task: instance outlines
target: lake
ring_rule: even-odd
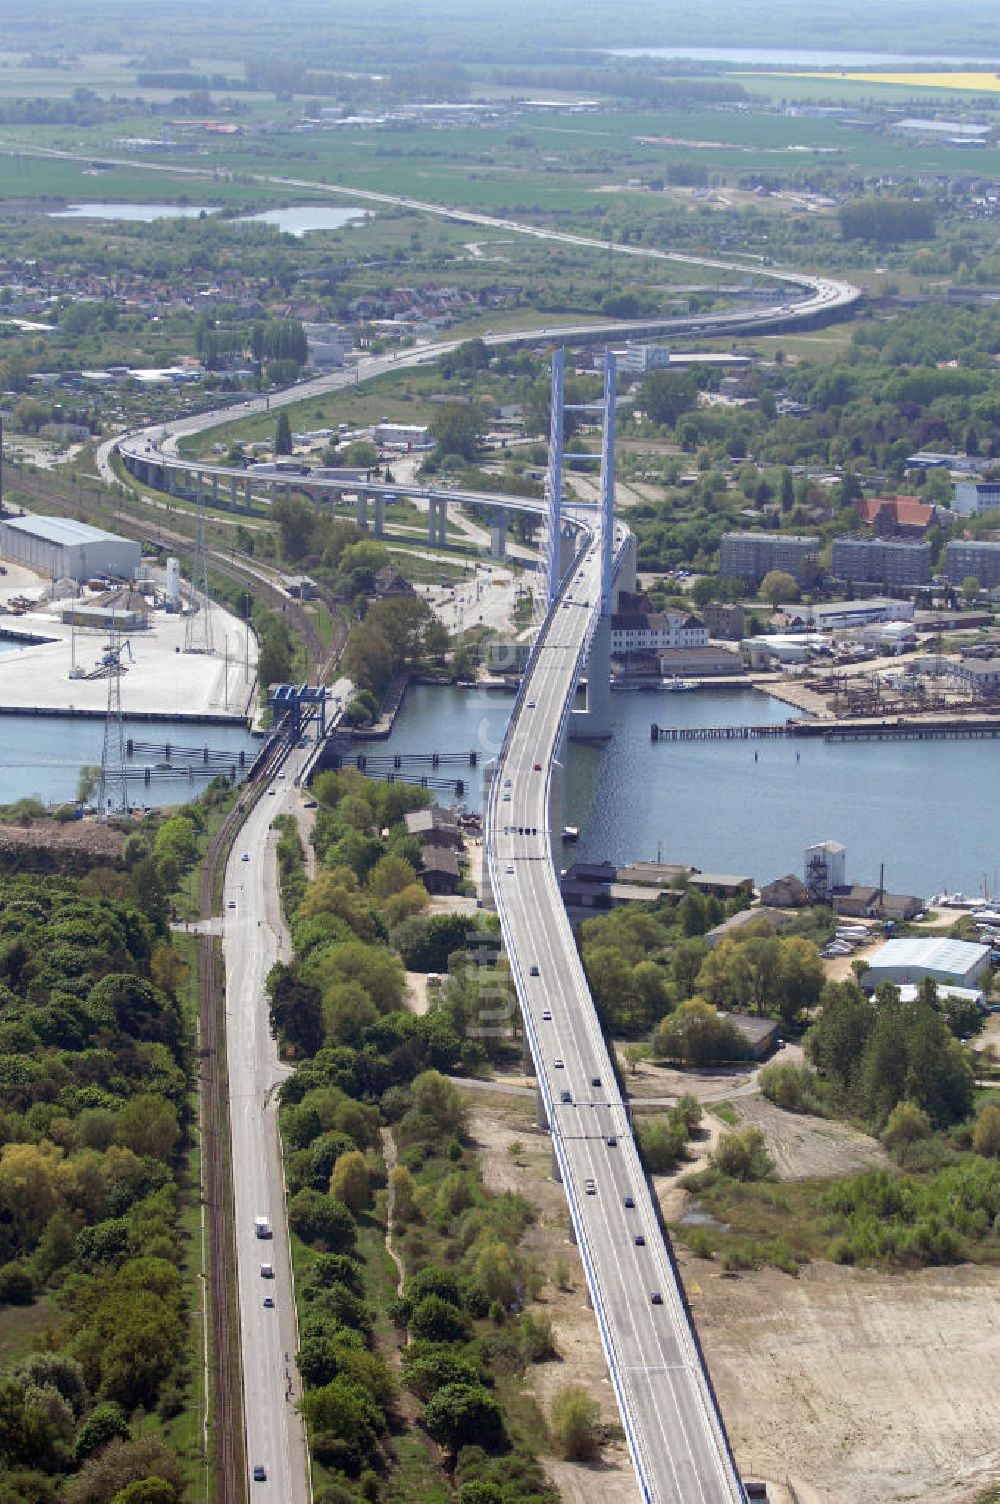
[[[314,231],[337,230],[350,223],[365,218],[369,210],[353,207],[332,207],[318,205],[277,208],[227,221],[231,224],[266,224],[298,237]],[[48,217],[56,219],[86,219],[138,223],[151,223],[160,219],[214,217],[219,213],[217,208],[172,204],[147,204],[110,202],[72,205],[63,210],[51,211]]]
[[[95,219],[99,220],[141,223],[149,223],[166,218],[197,218],[203,215],[215,214],[216,210],[207,207],[172,204],[160,204],[112,203],[86,203],[68,206],[65,210],[50,211],[48,217],[56,219]]]
[[[712,725],[784,722],[790,708],[758,692],[704,689],[688,694],[617,691],[612,695],[613,737],[603,748],[571,743],[567,756],[566,822],[581,828],[579,845],[565,848],[564,861],[657,859],[690,863],[704,870],[751,874],[758,883],[792,871],[802,876],[806,846],[830,837],[846,844],[848,880],[875,885],[883,863],[887,889],[924,896],[943,889],[979,892],[985,881],[995,890],[998,859],[992,804],[999,744],[993,740],[860,743],[826,743],[819,739],[651,743],[649,725]],[[498,748],[511,704],[510,695],[417,685],[410,688],[390,741],[370,744],[370,751],[477,751],[485,758]],[[482,770],[472,772],[465,803],[480,808]],[[471,771],[455,770],[468,781]]]
[[[303,206],[273,209],[250,216],[240,222],[256,224],[266,224],[276,227],[279,231],[300,237],[308,233],[323,230],[337,230],[357,220],[364,219],[369,211],[359,208],[342,208],[318,206]]]

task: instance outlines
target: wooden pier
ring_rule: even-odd
[[[652,741],[758,740],[788,737],[820,739],[826,742],[859,741],[918,741],[948,739],[986,739],[1000,736],[1000,716],[971,718],[943,718],[921,721],[903,719],[821,721],[793,718],[783,723],[727,726],[662,726],[652,722],[650,732]]]

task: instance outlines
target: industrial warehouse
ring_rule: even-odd
[[[141,551],[139,543],[122,538],[73,519],[38,515],[25,515],[0,521],[0,557],[56,579],[67,578],[82,582],[96,576],[128,579],[135,578],[139,570]]]

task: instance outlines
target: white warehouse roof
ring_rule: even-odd
[[[123,541],[118,536],[71,518],[37,515],[3,518],[5,527],[30,534],[56,544],[70,546],[111,541],[118,542]]]
[[[965,974],[979,966],[990,957],[990,947],[963,941],[939,937],[940,938],[888,940],[869,960],[869,970],[874,971],[887,969],[937,971]]]

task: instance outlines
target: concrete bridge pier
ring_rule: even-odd
[[[244,501],[245,509],[248,513],[252,510],[251,487],[251,480],[248,476],[245,482],[245,496]]]
[[[610,696],[611,620],[609,616],[603,615],[598,619],[588,656],[586,686],[586,709],[572,711],[569,721],[569,735],[571,739],[589,741],[607,740],[611,737]]]
[[[563,1183],[561,1171],[554,1144],[551,1150],[551,1177],[558,1185]]]
[[[498,511],[494,513],[490,531],[490,545],[489,552],[491,558],[502,560],[506,557],[506,551],[508,524],[508,516],[506,511]]]
[[[557,860],[555,865],[559,866],[558,857],[562,847],[562,835],[566,820],[565,736],[555,751],[550,781],[549,820],[552,848]]]
[[[235,475],[230,478],[230,506],[231,510],[236,511],[238,503],[237,480]]]
[[[356,499],[356,522],[358,527],[364,531],[368,530],[367,494],[363,492],[359,492]]]
[[[429,525],[428,534],[429,542],[435,546],[447,546],[447,503],[445,499],[433,496],[429,501],[428,511]]]
[[[212,495],[212,504],[213,508],[218,507],[218,495],[219,485],[218,487],[219,478],[217,474],[211,475]]]
[[[630,534],[621,558],[619,566],[613,582],[613,610],[616,614],[620,608],[620,597],[622,592],[635,594],[637,586],[637,541],[634,534]]]
[[[383,493],[378,493],[373,497],[374,507],[374,534],[376,538],[383,538],[385,534],[385,512],[387,500],[393,500],[393,498],[387,498]]]

